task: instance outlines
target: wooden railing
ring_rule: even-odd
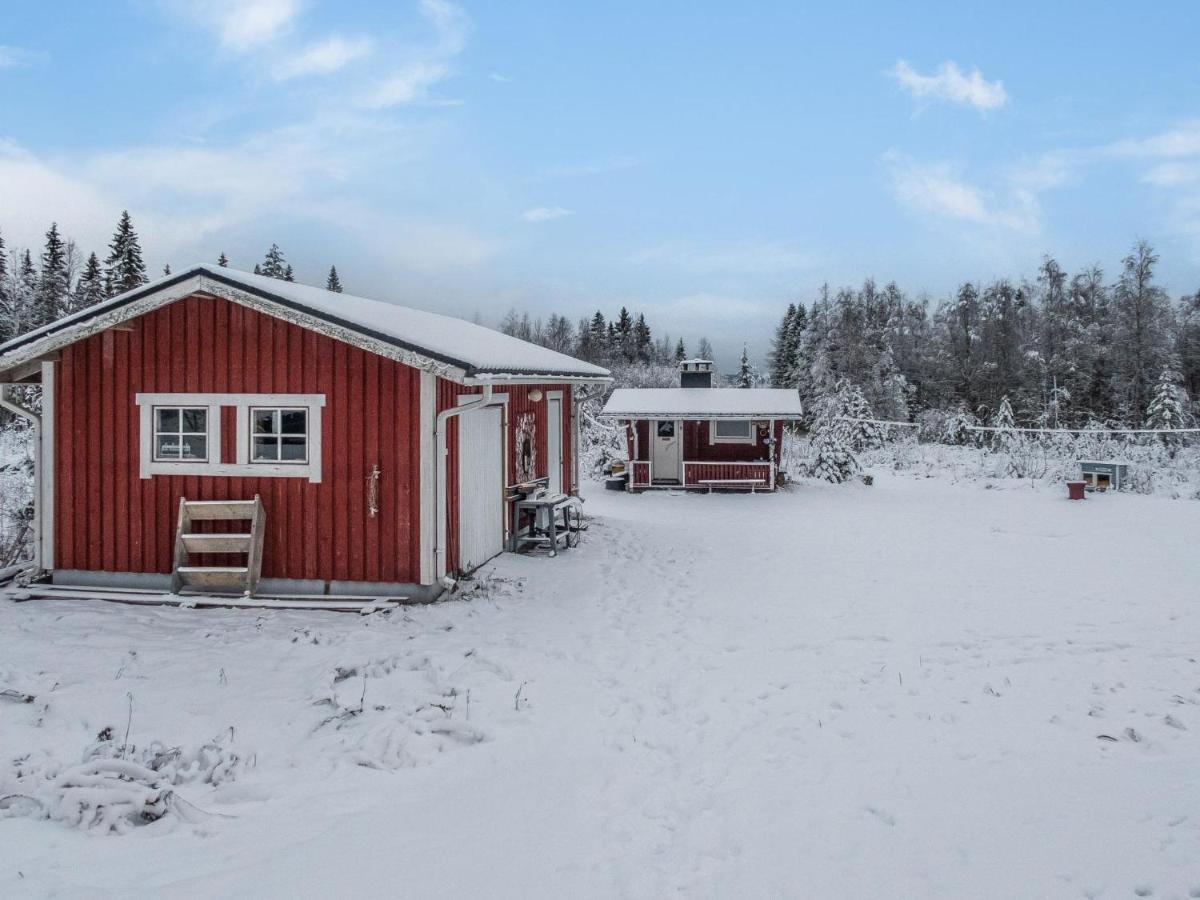
[[[634,487],[649,487],[652,482],[652,472],[651,463],[647,461],[634,461],[630,463],[632,475],[631,484]]]
[[[776,482],[776,468],[772,461],[682,461],[681,481],[655,485],[653,481],[653,467],[650,461],[633,461],[629,463],[631,473],[630,484],[633,489],[655,487],[682,487],[696,489],[757,489],[774,490]]]
[[[682,485],[689,488],[730,488],[734,489],[741,488],[775,490],[775,467],[772,461],[684,461]]]

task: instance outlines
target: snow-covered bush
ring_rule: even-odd
[[[192,807],[175,794],[176,785],[217,785],[235,779],[241,768],[242,758],[225,745],[232,740],[231,732],[195,748],[168,747],[157,740],[142,748],[117,744],[111,728],[106,728],[94,743],[84,750],[80,764],[64,765],[52,756],[26,756],[14,761],[11,773],[0,775],[0,817],[24,816],[58,821],[90,832],[123,834],[136,827]]]
[[[340,755],[353,765],[384,770],[414,767],[427,763],[451,748],[484,742],[487,733],[469,722],[469,700],[455,686],[441,683],[434,660],[421,656],[394,656],[335,668],[315,694],[314,705],[322,714],[314,729],[314,736],[334,744]],[[498,667],[473,658],[462,667],[478,667],[505,677],[507,672],[494,672]]]

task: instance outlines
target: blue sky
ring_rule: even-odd
[[[784,304],[812,298],[822,282],[853,285],[870,275],[939,300],[961,280],[1032,274],[1044,251],[1071,269],[1098,261],[1111,276],[1136,237],[1151,240],[1162,254],[1161,276],[1173,295],[1200,290],[1200,14],[1192,4],[1036,4],[839,4],[565,3],[331,2],[327,0],[113,0],[109,3],[23,4],[0,24],[0,227],[10,244],[36,244],[52,219],[86,249],[103,249],[120,208],[130,208],[154,268],[229,255],[235,266],[250,268],[272,240],[282,245],[302,281],[320,281],[335,262],[348,290],[496,322],[509,307],[576,315],[626,304],[645,311],[653,324],[690,341],[707,334],[727,364],[745,341],[760,353]]]

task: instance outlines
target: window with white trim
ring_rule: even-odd
[[[744,444],[755,443],[755,429],[752,421],[748,419],[718,419],[710,421],[710,444]]]
[[[158,475],[190,475],[306,478],[313,483],[322,481],[321,422],[326,396],[321,394],[142,393],[134,397],[140,412],[140,478],[148,479]],[[231,408],[236,437],[232,447],[222,440],[222,409]]]
[[[154,406],[153,411],[154,432],[153,437],[153,459],[157,462],[207,462],[209,444],[207,407]]]
[[[251,430],[251,463],[304,464],[308,462],[308,409],[296,407],[273,408],[255,407],[250,410]]]

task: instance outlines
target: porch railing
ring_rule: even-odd
[[[775,486],[775,467],[772,461],[683,461],[683,487],[706,488],[710,490],[714,488],[761,487],[768,490],[773,490]]]
[[[748,487],[752,489],[759,487],[774,491],[776,480],[776,467],[772,461],[683,461],[679,486],[700,489]],[[647,488],[654,487],[652,462],[647,461],[631,461],[631,488]]]

